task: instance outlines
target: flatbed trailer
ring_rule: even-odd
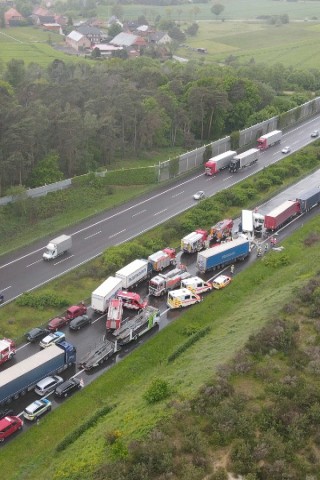
[[[79,367],[85,370],[90,370],[102,364],[115,353],[119,351],[119,349],[116,342],[111,341],[104,339],[87,353],[79,362]]]
[[[156,308],[152,306],[148,306],[133,318],[128,320],[117,330],[113,332],[113,334],[117,340],[118,344],[121,346],[128,344],[132,341],[137,339],[148,331],[155,326],[159,324],[160,320],[160,311]]]

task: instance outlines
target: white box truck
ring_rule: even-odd
[[[100,285],[96,290],[92,292],[91,299],[91,308],[98,313],[105,313],[108,309],[109,301],[116,296],[117,292],[122,289],[122,280],[111,276]]]
[[[122,288],[127,289],[138,284],[140,282],[150,277],[152,273],[152,264],[148,260],[144,259],[137,259],[132,262],[115,273],[115,277],[116,277],[122,280]]]
[[[50,241],[46,247],[45,251],[43,254],[43,259],[47,261],[54,259],[70,250],[72,246],[72,237],[68,235],[60,235],[60,236]]]

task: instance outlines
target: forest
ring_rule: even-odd
[[[281,113],[306,101],[320,90],[320,76],[318,70],[302,71],[277,65],[270,66],[262,65],[233,66],[201,65],[191,62],[183,64],[170,61],[162,62],[143,56],[134,60],[112,59],[108,61],[93,63],[82,61],[76,64],[55,60],[46,69],[35,64],[25,65],[23,60],[10,60],[2,70],[0,84],[0,195],[6,195],[13,186],[33,187],[82,174],[102,168],[111,168],[120,158],[138,158],[141,153],[156,151],[165,147],[181,147],[187,150]],[[286,91],[291,91],[289,96],[282,95]]]

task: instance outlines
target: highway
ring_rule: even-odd
[[[161,187],[154,191],[128,203],[97,215],[89,220],[84,221],[76,226],[65,229],[64,233],[72,235],[73,245],[69,255],[63,256],[51,263],[42,261],[42,254],[45,246],[55,234],[24,248],[1,257],[0,266],[0,289],[5,295],[5,304],[16,298],[24,292],[31,291],[48,282],[100,255],[107,247],[123,243],[177,215],[193,206],[195,202],[192,197],[197,190],[204,190],[207,196],[211,196],[224,189],[228,188],[269,165],[284,157],[280,149],[289,144],[292,152],[300,149],[312,141],[310,134],[312,130],[319,129],[320,118],[317,117],[285,133],[281,143],[260,154],[260,160],[254,165],[234,174],[224,171],[213,177],[207,177],[202,173],[192,174],[183,180],[179,179],[169,187]]]

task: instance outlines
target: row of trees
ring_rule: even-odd
[[[53,158],[57,159],[58,176],[70,177],[112,164],[116,158],[134,157],[143,151],[170,146],[181,146],[188,149],[289,109],[306,100],[307,96],[300,96],[286,101],[277,99],[276,92],[284,88],[296,89],[296,85],[314,89],[320,88],[320,76],[317,71],[304,73],[277,66],[269,68],[255,65],[239,68],[197,65],[192,63],[185,65],[168,62],[162,64],[149,58],[142,57],[133,61],[112,60],[93,66],[87,63],[69,64],[56,60],[47,69],[35,64],[26,65],[21,60],[11,60],[3,70],[0,82],[0,185],[2,195],[8,187],[18,185],[34,186],[39,184],[33,172],[38,165],[49,157],[51,167]]]

